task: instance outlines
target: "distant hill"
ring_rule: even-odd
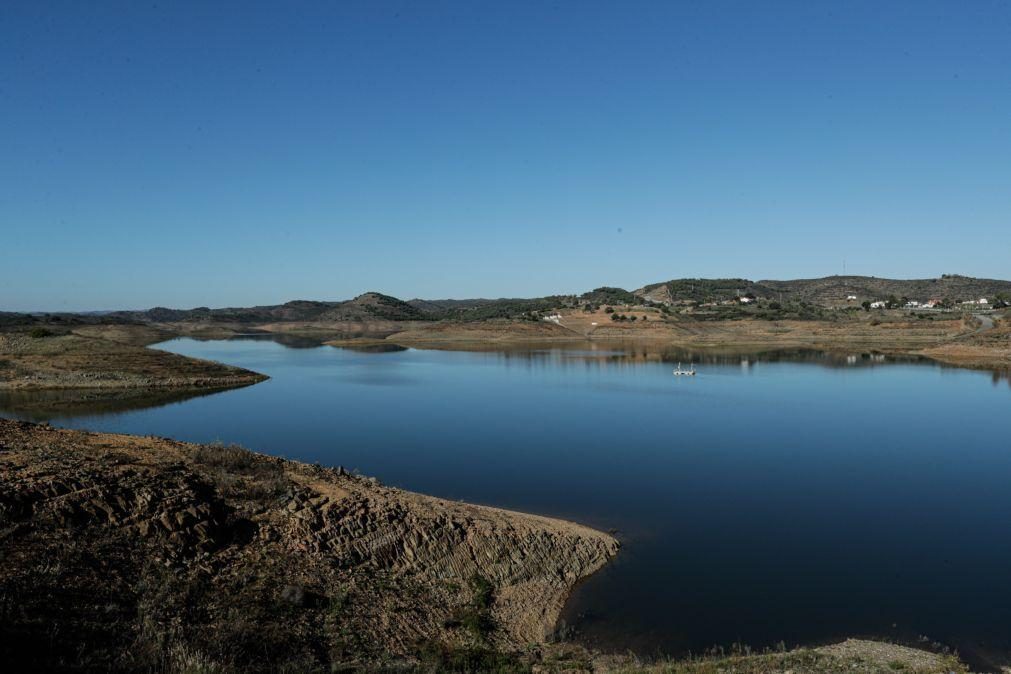
[[[406,302],[427,314],[440,314],[448,311],[461,310],[466,310],[502,302],[506,302],[525,301],[518,299],[496,299],[477,298],[473,299],[443,299],[435,300],[413,299]]]
[[[463,299],[459,300],[411,300],[410,304],[424,311],[427,317],[432,320],[478,321],[492,319],[529,318],[539,313],[551,312],[563,306],[574,305],[574,298],[566,296],[548,296],[536,298]]]
[[[419,309],[397,298],[375,292],[367,292],[353,299],[341,302],[330,302],[303,300],[291,301],[281,305],[269,305],[244,308],[230,308],[212,309],[205,307],[182,310],[159,307],[143,311],[114,312],[107,314],[106,318],[149,322],[166,323],[187,321],[194,322],[257,323],[304,321],[324,321],[385,320],[397,321],[408,320],[429,320],[428,316]]]
[[[0,311],[0,326],[63,322],[67,325],[103,323],[171,323],[180,322],[256,324],[282,322],[409,321],[515,319],[536,320],[559,309],[578,309],[587,305],[623,305],[646,301],[660,304],[691,301],[701,303],[731,300],[743,295],[772,300],[829,306],[847,303],[847,297],[855,296],[857,302],[903,298],[923,302],[933,298],[955,302],[986,297],[990,301],[1000,298],[1011,300],[1011,281],[983,279],[957,275],[945,275],[935,279],[903,280],[861,276],[833,276],[815,279],[753,281],[741,278],[683,278],[647,285],[633,292],[620,288],[603,286],[579,295],[555,295],[531,298],[404,300],[377,292],[368,292],[346,301],[294,300],[283,304],[247,307],[174,309],[161,307],[138,311],[26,314]]]
[[[602,305],[615,305],[632,304],[638,302],[638,297],[633,293],[621,288],[611,287],[599,287],[580,296],[580,302]]]
[[[340,303],[322,313],[317,320],[331,321],[338,320],[358,320],[371,318],[395,321],[412,320],[426,320],[427,316],[418,308],[397,298],[379,293],[373,292],[368,292],[346,302]]]
[[[684,301],[707,302],[730,300],[743,295],[752,294],[756,296],[762,296],[766,289],[758,287],[753,281],[738,278],[716,279],[686,278],[648,285],[635,291],[635,295],[657,303],[675,303]]]
[[[814,304],[834,304],[846,301],[848,296],[857,296],[857,301],[885,299],[891,296],[924,302],[933,298],[956,301],[1004,296],[1011,297],[1011,281],[984,279],[955,275],[946,275],[933,279],[903,280],[861,276],[833,276],[815,279],[750,281],[746,279],[679,279],[648,285],[635,291],[636,295],[655,302],[675,302],[689,300],[700,302],[732,299],[741,295],[751,295],[761,298],[803,301]]]

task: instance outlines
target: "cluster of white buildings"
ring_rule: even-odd
[[[943,306],[943,301],[939,299],[931,299],[925,302],[920,302],[916,300],[909,300],[903,306],[908,309],[934,309]],[[966,300],[959,303],[963,306],[976,306],[984,308],[988,308],[990,304],[987,298],[981,298],[977,300]],[[881,300],[870,302],[870,309],[883,309],[888,308],[888,302]]]
[[[905,308],[923,308],[932,309],[942,305],[942,300],[936,299],[931,299],[924,303],[921,303],[915,300],[906,301]]]

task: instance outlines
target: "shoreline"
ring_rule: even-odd
[[[383,486],[375,479],[220,445],[201,445],[162,438],[86,432],[0,419],[0,517],[14,523],[0,540],[7,564],[0,568],[0,586],[20,610],[2,625],[15,639],[1,639],[0,653],[9,664],[56,668],[85,654],[92,666],[120,670],[159,664],[168,671],[187,671],[196,663],[203,669],[267,671],[279,667],[416,667],[439,670],[465,657],[477,668],[511,667],[510,671],[635,672],[770,672],[905,671],[936,674],[968,671],[957,657],[885,642],[851,639],[832,644],[754,653],[745,648],[694,658],[647,662],[633,655],[593,652],[578,644],[552,639],[559,612],[572,588],[603,567],[620,549],[613,536],[565,520],[452,501]],[[40,650],[45,633],[58,626],[61,639]],[[306,649],[329,654],[324,662],[306,660]]]
[[[384,666],[444,668],[463,656],[492,668],[509,665],[517,671],[713,672],[875,672],[896,670],[929,673],[968,671],[957,657],[885,642],[851,639],[827,645],[751,653],[750,648],[650,663],[630,654],[606,654],[553,638],[558,616],[572,589],[606,565],[620,550],[615,537],[566,520],[458,502],[388,487],[373,478],[220,445],[203,445],[162,438],[59,429],[46,425],[0,419],[0,518],[8,525],[0,543],[6,562],[0,569],[0,588],[20,609],[1,625],[17,639],[1,639],[0,653],[9,663],[53,667],[84,652],[96,668],[131,669],[157,662],[171,672],[193,667],[263,671],[288,666],[311,669],[306,652],[331,654],[314,665],[362,669]],[[276,648],[247,661],[245,638]],[[61,638],[40,651],[40,639],[57,627]]]
[[[713,321],[644,319],[636,324],[603,322],[602,314],[575,312],[562,316],[557,322],[504,320],[472,322],[361,321],[248,324],[209,323],[99,324],[46,329],[44,337],[34,338],[23,329],[0,332],[0,390],[133,390],[151,393],[169,390],[200,392],[244,386],[266,380],[266,375],[216,362],[200,360],[158,350],[156,344],[173,338],[222,339],[243,336],[362,349],[390,347],[470,351],[539,345],[594,344],[624,348],[639,346],[702,350],[807,349],[836,353],[862,352],[889,356],[926,358],[945,365],[1003,373],[1011,370],[1011,318],[988,318],[986,327],[960,317],[915,320],[902,315],[834,321],[810,320],[759,321],[754,319]]]
[[[32,620],[16,629],[30,629],[42,615],[59,629],[69,649],[82,628],[41,600],[60,586],[72,590],[71,614],[103,601],[104,590],[86,561],[96,549],[109,561],[125,596],[137,596],[137,611],[153,588],[144,589],[151,571],[138,562],[149,557],[188,582],[222,588],[196,603],[210,615],[199,628],[223,636],[230,629],[231,611],[265,612],[263,630],[280,630],[271,614],[291,584],[319,599],[296,602],[306,615],[296,622],[325,622],[336,601],[357,633],[368,640],[349,651],[347,662],[379,662],[388,655],[413,659],[418,640],[433,640],[454,648],[491,647],[511,652],[549,640],[572,585],[598,570],[619,551],[614,537],[573,522],[490,507],[460,503],[383,486],[375,479],[228,447],[187,443],[160,438],[86,432],[0,419],[0,502],[16,527],[0,540],[7,564],[0,571],[0,585]],[[125,625],[105,625],[111,661],[124,655],[115,633]],[[69,534],[84,551],[80,559],[68,557],[57,542]],[[296,630],[285,637],[324,645],[333,635],[305,636]],[[254,587],[228,585],[239,572],[255,576]],[[201,642],[201,636],[184,632],[164,636],[178,642]],[[57,579],[39,569],[55,562],[63,567]],[[23,662],[25,654],[14,652],[9,662]]]
[[[158,392],[163,391],[185,391],[200,392],[233,388],[266,381],[269,376],[226,364],[183,356],[154,348],[150,346],[176,335],[139,326],[132,328],[116,327],[105,330],[77,330],[58,333],[32,335],[14,332],[0,333],[0,391],[12,392],[69,390]]]

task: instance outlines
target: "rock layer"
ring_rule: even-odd
[[[414,658],[421,643],[484,645],[512,649],[548,638],[571,585],[602,566],[619,548],[613,537],[572,523],[412,494],[342,471],[253,454],[241,448],[187,444],[164,439],[87,433],[0,419],[0,658],[45,669],[219,666],[239,668],[293,666],[309,669]],[[487,618],[473,619],[475,611],[487,611]]]

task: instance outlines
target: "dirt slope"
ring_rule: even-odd
[[[193,445],[164,439],[78,432],[0,419],[0,661],[18,665],[18,670],[133,669],[224,671],[273,670],[313,671],[394,661],[411,662],[433,648],[488,647],[511,650],[546,639],[572,585],[604,564],[619,548],[613,537],[573,523],[437,499],[381,486],[373,480],[226,447]]]

